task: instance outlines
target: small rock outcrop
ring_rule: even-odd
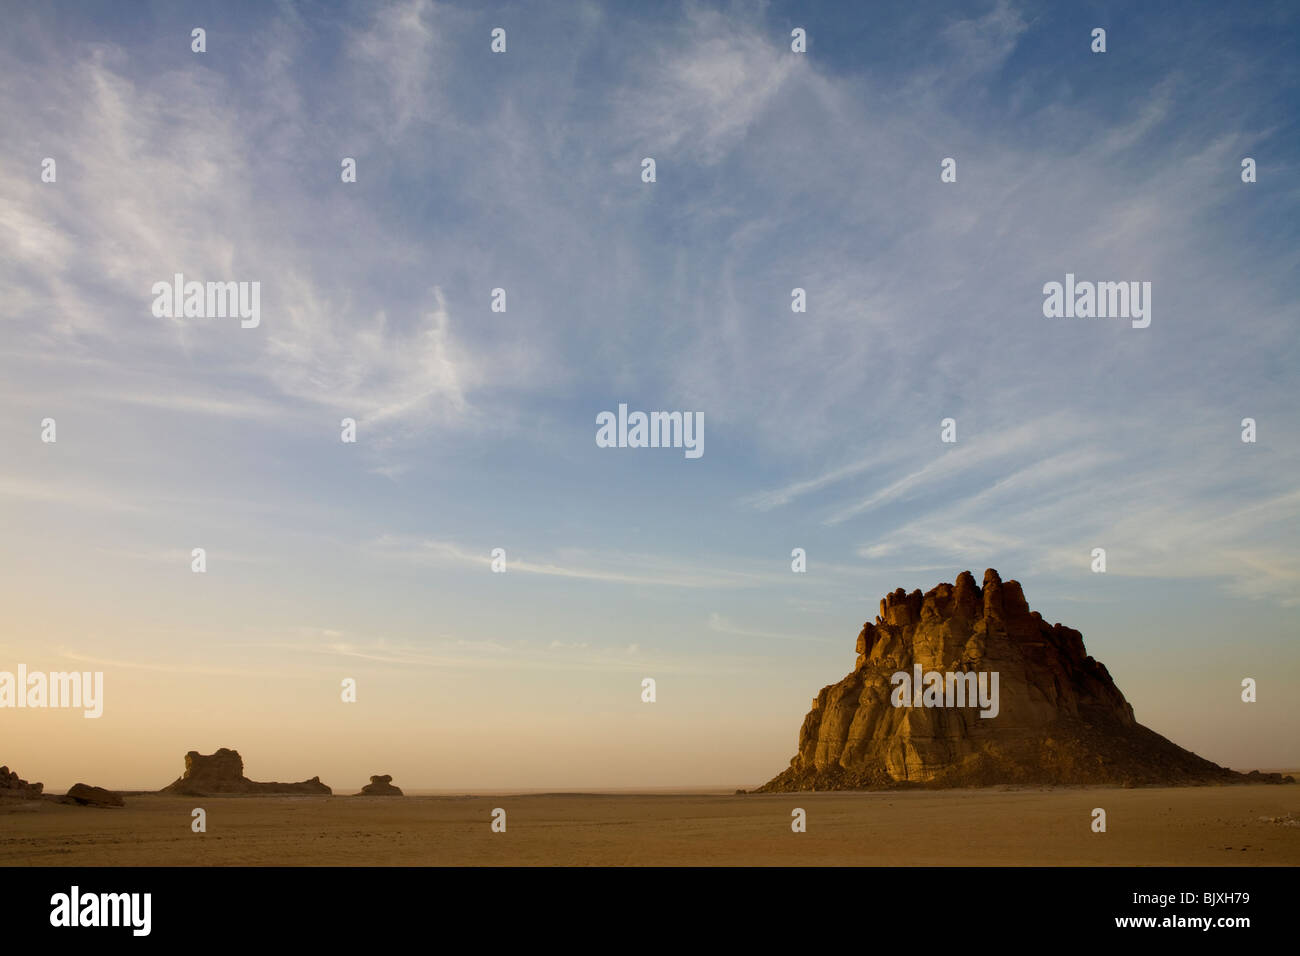
[[[30,783],[20,778],[16,772],[12,772],[7,766],[0,766],[0,798],[31,799],[39,799],[43,791],[43,784],[39,782],[35,783]]]
[[[391,784],[392,775],[371,775],[369,784],[363,787],[361,792],[356,795],[383,796],[403,796],[402,790]]]
[[[299,783],[254,782],[244,776],[242,758],[236,750],[222,748],[210,755],[204,755],[192,750],[185,755],[185,771],[183,775],[160,792],[196,796],[228,794],[307,794],[330,795],[333,791],[316,777]]]
[[[103,788],[78,783],[68,790],[66,798],[79,805],[102,807],[121,807],[125,805],[125,801],[121,795]]]
[[[842,681],[821,689],[804,721],[790,767],[759,789],[768,792],[833,789],[880,789],[904,786],[963,787],[998,785],[1113,784],[1122,786],[1294,781],[1278,774],[1238,774],[1182,748],[1140,724],[1104,665],[1087,654],[1079,631],[1046,621],[1028,606],[1019,582],[1003,580],[990,568],[981,588],[968,571],[926,592],[897,590],[883,598],[875,623],[866,622],[857,638],[857,665]],[[978,700],[979,690],[987,690],[988,707]]]

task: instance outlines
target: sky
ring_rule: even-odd
[[[383,772],[408,789],[571,789],[758,785],[786,767],[812,697],[853,669],[855,636],[883,596],[997,568],[1047,618],[1079,629],[1146,725],[1207,758],[1240,769],[1299,766],[1300,432],[1298,421],[1300,14],[1293,5],[930,3],[443,4],[395,3],[7,4],[0,50],[0,670],[103,671],[105,713],[0,709],[0,761],[48,787],[159,788],[180,775],[185,751],[238,748],[254,780],[322,779],[342,793]],[[1081,280],[1151,282],[1151,321],[1045,318],[1043,285]],[[619,407],[702,414],[704,450],[597,447],[596,416]],[[261,322],[154,315],[154,282],[259,281]],[[1258,702],[1241,702],[1242,678],[1258,680]],[[1094,27],[1107,30],[1106,53],[1090,52]]]

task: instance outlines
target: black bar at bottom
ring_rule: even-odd
[[[580,938],[603,950],[680,950],[685,939],[770,947],[787,936],[809,947],[837,939],[871,949],[921,942],[981,946],[1037,935],[1043,944],[1100,938],[1184,944],[1198,938],[1220,945],[1294,934],[1297,880],[1295,868],[1152,868],[547,869],[543,868],[0,868],[0,937],[6,940],[76,941],[121,940],[128,946],[155,940],[226,946],[241,940],[251,943],[331,944],[353,936],[396,950],[413,937],[436,946],[496,950],[503,938],[519,936],[537,943]]]

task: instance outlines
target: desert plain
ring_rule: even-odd
[[[673,866],[972,866],[1143,865],[1288,866],[1300,865],[1300,785],[1246,785],[1164,788],[1078,787],[763,794],[730,792],[446,794],[393,797],[291,795],[185,796],[128,793],[122,808],[92,808],[37,801],[0,804],[0,866],[464,866]],[[806,810],[807,832],[791,832],[793,809]],[[206,810],[206,833],[192,832],[192,810]],[[1106,832],[1092,832],[1093,809],[1106,810]],[[492,812],[506,809],[506,832],[491,831]]]

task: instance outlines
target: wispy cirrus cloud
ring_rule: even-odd
[[[775,579],[775,574],[729,569],[725,561],[714,566],[685,565],[670,558],[622,553],[592,552],[581,549],[570,549],[565,564],[555,560],[533,560],[517,557],[512,548],[505,555],[507,573],[517,573],[604,583],[699,589],[759,588]],[[400,535],[385,535],[366,544],[366,550],[375,556],[421,564],[483,568],[489,568],[495,560],[489,551],[475,552],[452,541]]]

